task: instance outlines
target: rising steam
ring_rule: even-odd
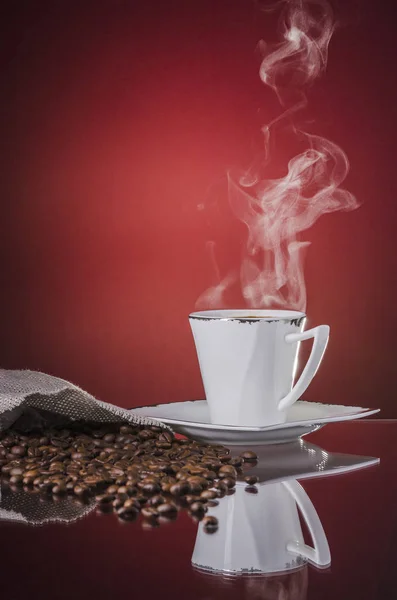
[[[322,214],[342,210],[353,210],[359,205],[353,195],[340,187],[348,173],[349,165],[346,155],[338,145],[322,137],[294,129],[294,133],[305,142],[305,149],[289,161],[286,175],[278,179],[263,179],[258,174],[258,165],[237,179],[229,175],[228,184],[230,205],[235,216],[247,226],[248,234],[246,253],[241,263],[240,282],[243,295],[249,307],[286,307],[304,311],[306,307],[306,289],[303,271],[304,252],[310,241],[300,241],[299,234],[310,228]],[[275,92],[283,108],[282,114],[262,128],[265,147],[265,157],[260,169],[267,168],[270,138],[275,125],[307,104],[305,92],[309,85],[324,72],[327,64],[328,47],[335,26],[332,11],[326,0],[281,0],[282,12],[280,19],[282,42],[272,48],[260,42],[263,58],[259,73],[261,81]],[[221,281],[218,273],[219,283],[202,294],[196,304],[202,308],[222,306],[225,292],[235,280],[230,274]]]

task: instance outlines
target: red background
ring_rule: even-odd
[[[229,167],[246,166],[254,158],[258,128],[279,112],[276,99],[260,82],[258,72],[260,58],[255,49],[259,38],[274,38],[275,17],[263,15],[253,3],[245,0],[211,0],[175,2],[85,1],[81,3],[36,1],[11,3],[2,21],[4,49],[1,76],[4,129],[2,140],[2,205],[0,229],[1,338],[0,359],[1,367],[38,369],[69,379],[105,400],[128,406],[204,397],[187,317],[200,294],[217,280],[205,243],[215,239],[219,266],[223,274],[238,266],[246,232],[227,210],[225,174]],[[382,407],[381,417],[396,417],[395,343],[397,286],[395,241],[397,170],[395,164],[397,85],[394,61],[397,45],[392,4],[350,0],[334,5],[341,24],[331,42],[327,73],[309,93],[311,131],[333,139],[347,152],[352,169],[345,183],[363,205],[355,212],[324,215],[304,237],[312,242],[306,260],[309,324],[330,323],[331,338],[324,363],[305,397],[317,401]],[[205,202],[206,210],[196,208]]]

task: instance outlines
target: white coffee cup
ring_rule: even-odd
[[[330,551],[325,533],[318,515],[309,497],[301,485],[295,480],[257,485],[258,493],[254,495],[245,491],[246,484],[238,482],[233,495],[222,498],[218,506],[210,508],[207,514],[217,517],[219,524],[218,530],[210,535],[204,531],[203,523],[199,524],[192,560],[192,564],[199,569],[212,572],[221,572],[231,574],[269,574],[296,569],[309,562],[320,567],[327,567],[331,561]],[[313,541],[313,548],[305,543],[298,512],[298,506],[307,525]]]
[[[241,310],[217,310],[196,312],[189,315],[211,419],[211,423],[238,426],[267,426],[286,422],[286,409],[301,397],[316,373],[327,345],[329,334],[329,325],[322,325],[303,332],[307,316],[302,312],[278,310]],[[308,361],[298,381],[293,385],[300,342],[313,338],[313,347]]]

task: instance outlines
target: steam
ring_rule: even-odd
[[[289,85],[290,89],[299,88],[306,86],[316,79],[326,68],[328,57],[328,46],[335,27],[331,6],[324,0],[282,0],[281,4],[285,5],[280,18],[281,32],[284,40],[274,50],[267,52],[265,42],[261,40],[260,45],[264,54],[259,73],[261,80],[275,91],[281,103],[284,103],[283,89]]]
[[[307,301],[303,267],[305,251],[311,242],[301,241],[300,234],[311,227],[322,214],[341,210],[348,211],[358,207],[358,202],[352,194],[340,187],[349,171],[349,163],[346,155],[338,145],[322,137],[293,129],[294,133],[304,144],[304,149],[289,161],[286,175],[278,179],[263,179],[258,172],[266,169],[270,156],[270,140],[275,125],[293,114],[306,105],[306,90],[326,69],[329,43],[335,26],[332,12],[327,0],[281,0],[283,8],[280,19],[282,42],[272,48],[260,41],[263,58],[259,71],[260,79],[276,93],[283,110],[280,116],[262,128],[265,151],[263,163],[236,179],[228,174],[228,186],[230,206],[235,216],[246,225],[248,232],[247,246],[241,265],[239,277],[243,296],[249,307],[261,308],[277,306],[305,310]],[[225,292],[236,281],[232,274],[220,279],[212,244],[211,252],[219,283],[202,294],[196,304],[202,308],[223,306]]]

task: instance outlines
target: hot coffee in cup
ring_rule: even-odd
[[[286,409],[301,397],[316,373],[322,359],[329,338],[329,325],[323,325],[304,331],[306,316],[303,312],[279,310],[244,310],[219,310],[195,312],[189,316],[212,423],[239,426],[267,426],[282,423],[286,420]],[[310,357],[298,381],[293,385],[296,370],[300,342],[313,338],[313,345]]]

